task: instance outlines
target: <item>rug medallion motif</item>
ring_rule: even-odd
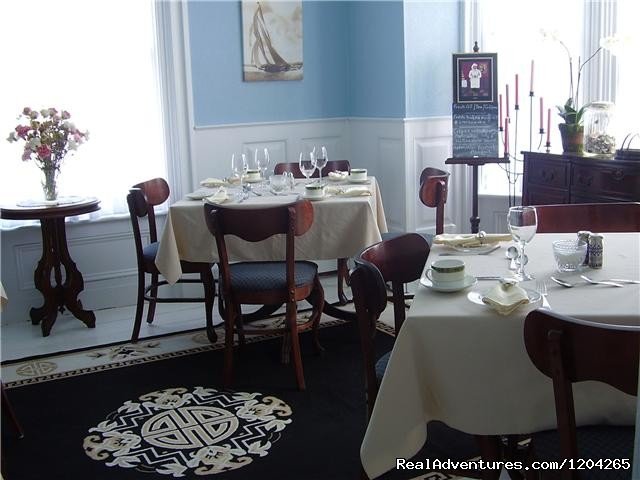
[[[280,439],[281,433],[291,421],[291,407],[278,398],[257,393],[219,391],[211,388],[196,387],[192,389],[182,388],[170,388],[141,395],[137,401],[127,401],[95,427],[91,428],[83,443],[85,453],[92,459],[105,462],[107,466],[116,466],[180,477],[192,472],[198,476],[215,474],[236,469],[249,464],[257,458],[266,456],[274,443]]]

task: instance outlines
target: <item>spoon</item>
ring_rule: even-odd
[[[523,256],[519,257],[514,261],[518,264],[526,265],[528,262],[528,257],[526,254]]]
[[[562,286],[567,288],[571,288],[574,287],[574,284],[564,281],[552,276],[549,277],[549,278],[556,283]]]
[[[591,284],[602,285],[606,285],[618,287],[623,287],[623,285],[619,283],[617,283],[610,281],[596,281],[584,275],[579,276],[584,280]]]
[[[515,261],[517,257],[518,259],[519,254],[518,249],[514,246],[509,246],[505,253],[506,257],[511,260],[510,261],[509,270],[514,270],[516,269],[516,265]]]

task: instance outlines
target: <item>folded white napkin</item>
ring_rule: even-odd
[[[328,176],[330,180],[340,181],[341,180],[345,180],[349,174],[349,172],[347,171],[343,171],[335,170],[337,171],[332,171],[328,173]]]
[[[449,246],[468,247],[477,247],[482,245],[512,240],[512,234],[485,234],[482,238],[476,234],[441,234],[435,236],[433,243],[436,244],[440,244]]]
[[[528,304],[529,300],[527,293],[513,281],[504,280],[500,282],[487,293],[482,299],[483,303],[489,305],[501,315],[507,315],[514,311],[521,305]]]
[[[224,187],[220,187],[214,194],[204,198],[204,201],[211,204],[220,204],[225,202],[229,199],[227,191]]]
[[[200,182],[201,185],[207,187],[217,187],[227,185],[227,181],[225,179],[213,178],[206,178]]]
[[[364,196],[370,196],[371,194],[370,190],[366,187],[348,187],[350,188],[328,186],[330,187],[326,187],[325,192],[330,195],[351,197]]]

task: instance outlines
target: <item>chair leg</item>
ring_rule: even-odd
[[[315,286],[310,296],[310,300],[313,307],[312,318],[312,322],[313,342],[316,353],[320,353],[324,351],[324,349],[320,343],[319,338],[319,325],[324,305],[324,293],[323,288],[317,276],[314,282]]]
[[[150,289],[149,297],[155,299],[149,301],[147,316],[147,323],[150,324],[153,322],[155,313],[156,303],[155,298],[157,298],[158,290],[157,286]],[[152,274],[151,281],[153,286],[158,284],[159,278],[158,274]]]
[[[233,378],[233,361],[234,327],[236,317],[238,314],[236,305],[229,303],[225,308],[227,315],[224,319],[225,327],[225,345],[224,354],[223,377],[223,387],[228,388],[231,386]]]
[[[204,288],[205,302],[206,328],[207,337],[211,343],[215,343],[217,340],[217,336],[213,324],[213,307],[215,295],[215,284],[211,270],[210,269],[201,273],[200,276]]]
[[[345,305],[349,302],[344,292],[344,283],[348,281],[348,267],[346,258],[341,258],[337,260],[337,285],[338,297],[339,305]]]
[[[482,460],[487,461],[495,461],[500,460],[501,456],[500,443],[499,437],[493,436],[476,435],[475,437],[479,448]],[[481,473],[483,480],[498,480],[500,474],[500,470],[483,469]]]
[[[135,317],[133,330],[131,340],[132,343],[136,343],[138,340],[140,331],[144,305],[145,276],[144,272],[139,271],[138,276],[138,282],[137,301]]]
[[[7,395],[3,384],[0,384],[1,396],[1,404],[3,413],[5,412],[8,414],[11,424],[17,433],[18,434],[18,438],[22,439],[24,436],[24,432],[19,422],[12,406]]]
[[[290,341],[296,379],[299,391],[304,391],[306,387],[305,383],[302,363],[301,350],[299,339],[297,321],[297,310],[296,303],[291,301],[287,303],[286,312],[286,319],[289,329]]]

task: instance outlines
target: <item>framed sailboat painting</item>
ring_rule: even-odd
[[[242,0],[243,48],[243,77],[245,81],[301,80],[303,76],[303,45],[302,22],[302,1],[268,1]]]

